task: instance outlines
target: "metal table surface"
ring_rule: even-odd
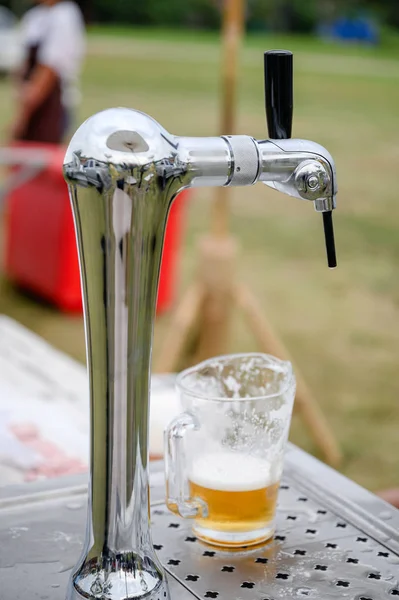
[[[304,597],[325,600],[339,597],[357,600],[392,600],[399,595],[399,511],[294,446],[290,445],[287,452],[285,471],[279,498],[278,525],[274,541],[269,544],[252,550],[228,551],[205,545],[193,538],[189,522],[181,520],[170,514],[163,503],[163,463],[151,463],[151,485],[153,538],[156,549],[169,574],[172,598],[187,600],[193,597],[198,598],[273,600]],[[86,476],[80,476],[0,489],[0,600],[63,600],[70,569],[75,563],[83,541],[86,512]]]

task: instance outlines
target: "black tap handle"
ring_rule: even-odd
[[[324,229],[326,250],[327,256],[328,267],[333,268],[337,267],[337,263],[335,245],[333,224],[332,215],[332,211],[322,212],[323,218],[323,223]]]
[[[283,50],[272,50],[264,53],[264,68],[265,102],[269,139],[286,139],[291,137],[292,128],[293,106],[293,56],[292,52]]]

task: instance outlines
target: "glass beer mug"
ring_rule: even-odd
[[[295,380],[291,363],[263,354],[254,353],[222,356],[210,359],[177,375],[177,385],[185,412],[171,422],[165,433],[165,460],[167,505],[172,512],[186,518],[194,519],[193,530],[198,539],[220,546],[235,547],[259,544],[270,538],[274,533],[277,498],[283,467],[284,453],[289,431],[295,392]]]

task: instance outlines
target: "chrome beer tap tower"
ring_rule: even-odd
[[[103,111],[88,119],[76,132],[66,153],[64,171],[69,187],[77,234],[83,293],[91,410],[91,466],[86,541],[82,555],[70,579],[67,600],[127,600],[138,599],[161,600],[170,597],[165,572],[152,546],[149,512],[148,464],[149,394],[151,353],[158,280],[164,235],[169,211],[174,198],[184,188],[210,186],[248,186],[261,182],[289,196],[313,202],[314,208],[324,216],[329,265],[336,266],[331,217],[337,190],[334,163],[328,151],[314,142],[295,139],[275,139],[259,140],[243,135],[201,138],[176,136],[169,133],[150,117],[140,111],[118,108]],[[267,106],[269,118],[276,124],[290,118],[290,108],[284,93],[284,53],[268,54],[270,87],[275,89]]]

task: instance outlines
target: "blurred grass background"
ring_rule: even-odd
[[[253,188],[233,189],[231,228],[241,243],[240,276],[255,290],[266,314],[290,350],[298,366],[324,410],[346,455],[342,470],[353,479],[373,490],[399,484],[399,361],[399,216],[397,175],[399,168],[399,40],[393,35],[379,48],[340,47],[306,37],[261,35],[252,34],[246,38],[240,61],[238,118],[237,131],[259,138],[267,137],[263,95],[263,50],[282,47],[294,51],[295,87],[293,137],[315,140],[328,148],[336,160],[339,188],[338,205],[335,221],[339,268],[331,273],[326,266],[321,218],[309,205],[276,193],[259,184]],[[174,134],[203,136],[219,134],[219,95],[220,47],[218,34],[193,32],[98,27],[91,30],[82,86],[83,99],[77,123],[95,112],[111,106],[128,106],[147,112]],[[59,348],[84,361],[83,325],[81,318],[64,315],[20,295],[4,279],[0,281],[0,311],[28,326]],[[180,292],[187,284],[196,269],[196,237],[208,228],[212,189],[194,192],[187,212],[187,226],[181,261]],[[236,314],[231,351],[248,351],[256,349],[251,335]],[[12,114],[11,87],[6,80],[0,83],[0,130],[5,130]],[[294,419],[290,440],[317,454],[300,419]],[[167,314],[156,322],[155,357],[168,322]]]

